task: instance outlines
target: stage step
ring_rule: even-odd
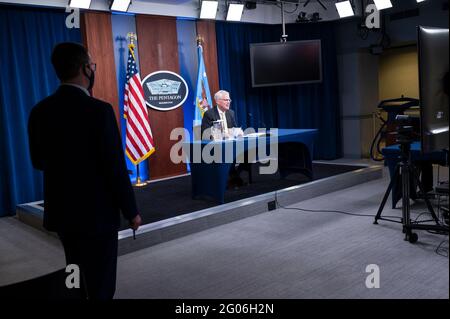
[[[136,240],[133,239],[133,234],[131,230],[124,230],[119,232],[119,255],[125,254],[211,228],[266,212],[275,208],[275,200],[286,206],[337,191],[383,177],[383,166],[373,166],[361,165],[361,169],[303,184],[272,192],[209,208],[141,226],[136,234]],[[17,216],[22,222],[46,232],[42,226],[43,211],[42,202],[34,202],[17,206]],[[54,233],[47,232],[54,236]]]

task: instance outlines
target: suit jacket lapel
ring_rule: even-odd
[[[214,121],[220,120],[220,117],[219,113],[218,108],[216,105],[213,110],[214,110]]]
[[[227,127],[229,128],[233,127],[231,118],[231,114],[230,111],[228,111],[225,113],[227,122]]]

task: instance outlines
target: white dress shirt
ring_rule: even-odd
[[[218,108],[217,108],[219,113],[220,119],[223,121],[223,125],[224,133],[228,133],[228,128],[227,121],[226,117],[225,112],[222,111]]]

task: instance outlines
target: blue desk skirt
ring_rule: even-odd
[[[305,163],[305,167],[312,167],[312,159],[314,139],[317,134],[317,129],[279,129],[271,132],[268,136],[254,137],[245,137],[234,140],[214,141],[199,141],[187,142],[183,144],[183,148],[188,157],[191,170],[192,188],[192,194],[193,198],[204,195],[212,197],[220,203],[224,203],[224,197],[227,185],[228,176],[231,166],[240,161],[242,154],[254,151],[257,155],[260,150],[261,146],[265,147],[265,155],[270,155],[270,149],[279,144],[294,143],[300,143],[306,150],[303,155],[303,160]],[[205,148],[221,150],[220,160],[216,162],[207,162],[199,155]],[[230,157],[225,154],[227,149],[233,151]]]

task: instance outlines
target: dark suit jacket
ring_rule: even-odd
[[[212,127],[214,121],[220,120],[220,116],[218,111],[217,106],[210,109],[204,113],[202,120],[201,127],[201,132],[203,138],[203,135],[204,131]],[[237,127],[238,127],[235,118],[234,111],[230,109],[224,113],[227,121],[227,124],[228,128]]]
[[[120,225],[120,210],[126,219],[131,220],[137,215],[137,208],[133,191],[127,171],[121,139],[112,106],[104,102],[88,96],[81,89],[71,86],[63,85],[52,95],[39,102],[32,110],[28,123],[29,145],[33,166],[44,172],[44,226],[47,230],[68,233],[97,234],[118,230]]]

